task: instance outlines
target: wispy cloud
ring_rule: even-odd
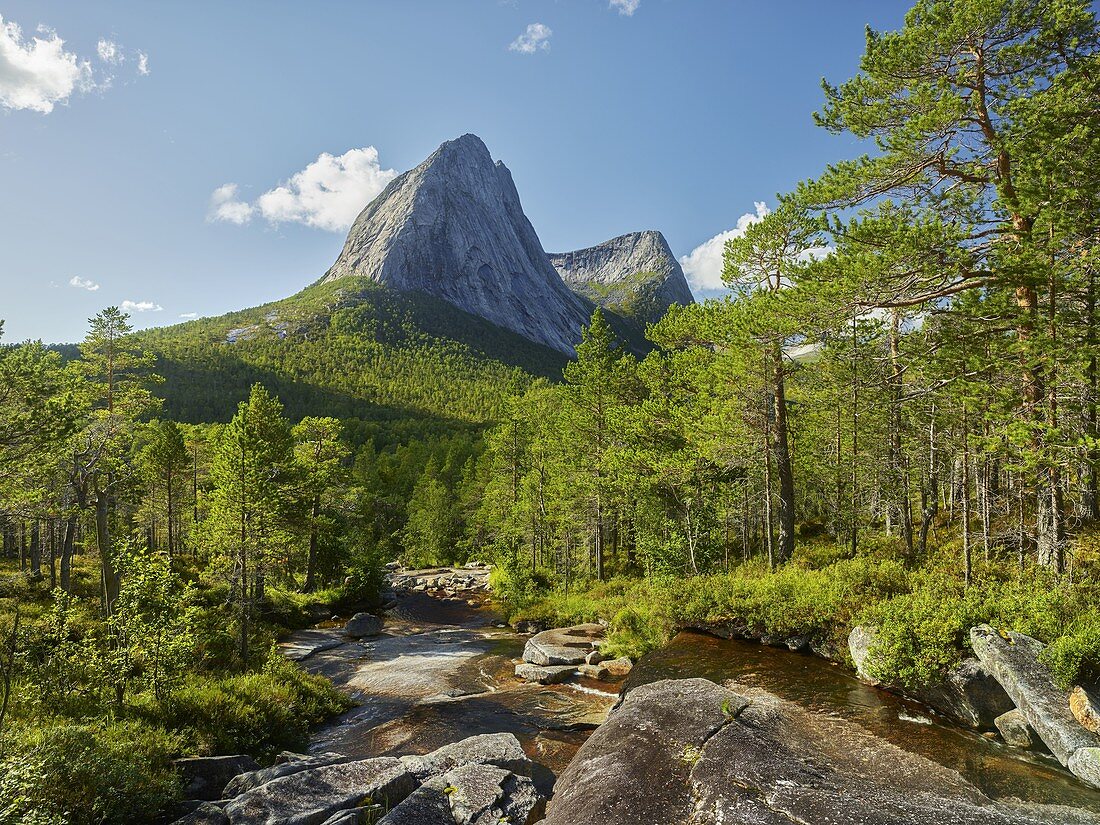
[[[137,52],[137,70],[139,75],[146,76],[150,73],[148,62],[148,55],[143,52]]]
[[[105,38],[98,41],[96,50],[100,65],[94,68],[92,61],[65,49],[65,42],[55,30],[43,25],[38,26],[35,36],[26,37],[17,22],[5,21],[0,14],[0,109],[35,111],[44,114],[52,112],[56,105],[68,103],[73,94],[110,88],[120,65],[127,61],[128,53],[117,42]],[[139,74],[148,74],[147,57],[137,52],[137,70]]]
[[[549,27],[541,23],[532,23],[527,26],[524,32],[517,37],[507,48],[512,51],[524,54],[533,54],[539,51],[550,51],[550,39],[553,33]]]
[[[198,312],[188,312],[186,313],[181,313],[178,318],[185,319],[193,319],[198,317]]]
[[[640,4],[641,0],[610,0],[610,7],[618,10],[621,15],[628,16],[632,16]]]
[[[273,224],[294,222],[334,232],[346,231],[365,206],[378,195],[397,174],[394,169],[381,169],[378,152],[373,146],[350,150],[339,157],[325,152],[281,185],[267,191],[251,202],[239,199],[239,187],[233,183],[224,184],[212,192],[207,216],[208,220],[244,225],[258,214]]]
[[[88,279],[77,276],[73,276],[69,282],[70,286],[94,292],[100,289],[100,284]]]
[[[740,215],[734,228],[718,234],[698,246],[679,260],[691,287],[698,292],[713,292],[725,289],[722,279],[724,247],[727,240],[743,235],[749,226],[763,219],[770,211],[765,202],[754,202],[755,212]]]
[[[135,301],[126,299],[121,302],[120,307],[123,311],[128,313],[139,312],[158,312],[163,310],[162,306],[152,301]]]

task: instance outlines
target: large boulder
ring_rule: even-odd
[[[258,769],[259,765],[249,755],[229,755],[208,757],[192,757],[177,759],[173,764],[181,779],[184,798],[209,801],[222,799],[225,786],[237,775]]]
[[[1100,747],[1100,737],[1082,727],[1073,716],[1066,692],[1058,688],[1050,671],[1040,658],[1044,646],[1036,640],[1023,634],[1012,632],[1002,635],[987,624],[972,628],[970,635],[971,645],[979,660],[996,678],[1025,717],[1028,723],[1062,765],[1069,766],[1070,757],[1080,748]]]
[[[497,825],[501,823],[527,825],[535,820],[542,811],[544,800],[531,779],[491,765],[468,764],[429,780],[380,820],[379,825]]]
[[[463,766],[473,764],[489,765],[522,774],[529,774],[532,766],[517,738],[512,733],[493,733],[477,735],[445,746],[423,756],[402,756],[401,760],[409,771],[422,781],[434,776],[438,776]]]
[[[1100,747],[1087,747],[1076,750],[1070,757],[1068,766],[1071,772],[1091,786],[1100,789]]]
[[[593,650],[593,642],[603,637],[604,627],[598,624],[584,624],[568,628],[554,629],[539,632],[526,642],[522,657],[525,662],[543,666],[578,665],[584,663],[588,653]]]
[[[318,825],[339,812],[369,804],[382,803],[393,808],[416,789],[418,782],[398,758],[381,757],[319,767],[274,779],[235,798],[226,805],[225,812],[232,825]]]
[[[872,650],[878,641],[877,633],[874,628],[863,626],[855,626],[849,634],[848,641],[849,651],[857,673],[860,679],[873,685],[878,685],[879,681],[870,672]]]
[[[305,755],[283,752],[278,757],[275,764],[268,767],[240,774],[234,777],[224,786],[221,798],[232,798],[276,779],[314,768],[351,761],[348,757],[334,753],[325,753],[314,755]]]
[[[353,615],[345,625],[344,630],[345,635],[355,638],[360,638],[377,635],[382,632],[383,622],[381,618],[369,613],[360,612]]]
[[[222,808],[206,800],[189,813],[181,818],[177,819],[172,825],[229,825],[229,820]]]
[[[544,825],[643,825],[684,822],[694,825],[789,825],[793,822],[856,825],[1055,825],[1089,820],[1066,816],[1067,809],[1039,806],[1028,809],[994,803],[953,771],[881,740],[853,722],[811,712],[758,690],[750,701],[735,691],[701,679],[656,682],[629,690],[619,708],[585,743],[559,779]]]

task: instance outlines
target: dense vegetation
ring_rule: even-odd
[[[130,822],[176,795],[173,755],[302,747],[310,724],[344,706],[330,688],[271,654],[274,637],[334,604],[370,602],[384,561],[426,564],[492,557],[497,594],[512,615],[558,622],[604,617],[612,623],[612,645],[633,656],[655,647],[677,627],[733,622],[766,634],[810,636],[821,651],[842,658],[849,627],[864,622],[880,629],[879,676],[910,685],[934,680],[964,652],[968,627],[983,620],[1048,641],[1048,660],[1062,683],[1100,678],[1100,441],[1098,419],[1096,238],[1100,222],[1100,27],[1083,0],[919,0],[900,32],[869,34],[859,75],[826,91],[820,125],[868,143],[868,155],[838,162],[781,199],[777,209],[726,246],[727,299],[674,310],[647,331],[653,351],[621,338],[630,328],[597,311],[560,383],[561,357],[438,301],[346,278],[254,310],[135,335],[117,308],[97,314],[79,348],[56,352],[32,341],[0,350],[0,823]]]
[[[869,32],[859,75],[826,91],[820,126],[868,142],[870,154],[838,162],[782,199],[777,209],[726,246],[724,276],[732,297],[673,311],[648,332],[659,348],[640,361],[621,351],[597,314],[561,386],[536,385],[511,399],[489,442],[490,480],[470,529],[493,543],[506,571],[499,584],[519,613],[578,618],[602,613],[621,628],[620,644],[635,651],[656,643],[674,625],[732,619],[766,631],[841,636],[858,620],[881,626],[882,676],[910,683],[934,678],[962,652],[969,624],[986,620],[1032,632],[1048,643],[1062,681],[1100,677],[1099,581],[1091,532],[1098,519],[1097,251],[1100,112],[1100,29],[1088,3],[1065,0],[921,0],[898,32]],[[647,583],[597,587],[592,598],[568,596],[612,575],[647,576]],[[844,650],[837,638],[822,638],[837,656]]]

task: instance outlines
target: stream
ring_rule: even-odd
[[[519,682],[512,673],[527,638],[506,627],[486,599],[442,598],[410,591],[387,613],[383,635],[357,641],[346,641],[336,623],[293,634],[283,645],[284,653],[356,697],[360,705],[314,732],[311,752],[335,751],[359,758],[402,753],[423,753],[475,734],[503,731],[515,733],[532,760],[559,775],[592,730],[605,719],[622,685],[579,679],[562,685],[544,686]],[[1052,758],[1007,747],[996,740],[951,725],[920,704],[863,684],[839,666],[817,657],[746,641],[722,639],[695,632],[682,632],[666,646],[639,661],[624,685],[628,687],[664,679],[703,677],[718,683],[736,682],[739,689],[767,691],[816,713],[852,721],[884,740],[953,769],[992,798],[1067,805],[1100,813],[1100,795],[1072,778]]]

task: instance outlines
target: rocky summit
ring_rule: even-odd
[[[590,306],[569,290],[551,263],[523,209],[510,172],[502,162],[494,162],[485,144],[476,135],[468,134],[443,144],[418,166],[394,179],[358,216],[337,259],[322,280],[331,281],[350,276],[364,276],[400,291],[426,293],[552,349],[571,354],[590,315]]]
[[[658,321],[672,305],[684,306],[695,303],[683,271],[662,233],[651,230],[625,234],[592,247],[576,251],[550,254],[550,261],[566,283],[572,290],[605,308],[643,323]]]

